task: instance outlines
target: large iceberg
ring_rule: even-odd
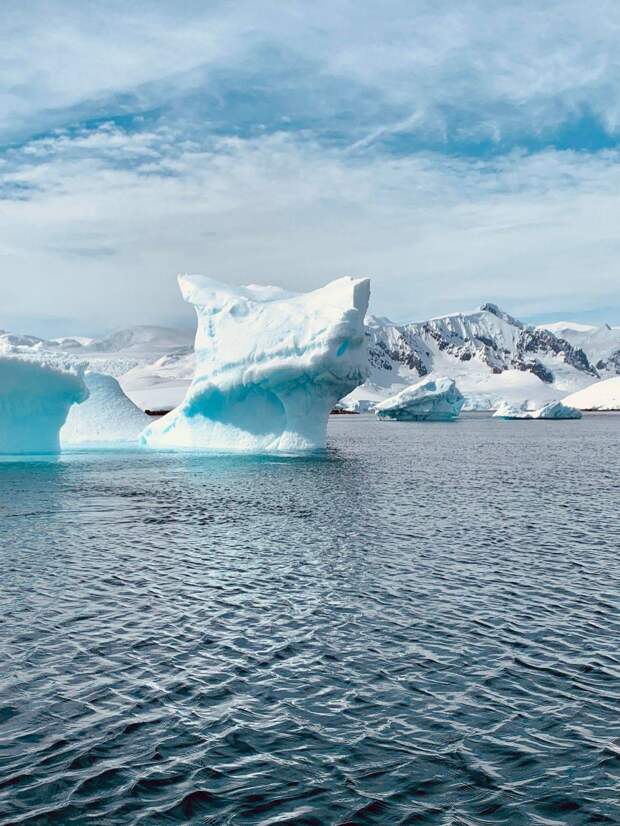
[[[72,407],[60,434],[62,447],[75,446],[86,446],[119,445],[136,443],[145,427],[150,423],[151,419],[127,397],[116,379],[109,375],[88,370],[84,375],[85,382],[89,392],[89,398],[82,404]]]
[[[538,409],[529,409],[525,404],[520,406],[513,405],[507,402],[503,402],[494,413],[494,417],[505,419],[523,419],[527,420],[544,419],[550,419],[554,420],[563,419],[580,419],[582,415],[581,411],[577,409],[563,404],[562,402],[555,401],[549,403]]]
[[[28,360],[20,357],[0,356],[0,454],[53,453],[60,449],[59,434],[72,405],[85,401],[89,394],[80,367],[67,368],[55,363]]]
[[[404,389],[395,395],[378,404],[374,407],[375,413],[379,418],[387,418],[408,421],[449,421],[457,418],[464,403],[464,398],[456,386],[454,380],[446,377],[424,378],[419,382]]]
[[[178,276],[183,297],[197,308],[198,324],[195,345],[196,373],[181,405],[146,428],[141,439],[148,447],[215,450],[290,451],[324,448],[328,416],[336,402],[365,380],[369,368],[364,323],[369,297],[369,280],[344,277],[308,294],[293,294],[276,287],[260,286],[232,287],[202,276]]]

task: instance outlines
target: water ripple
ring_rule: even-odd
[[[0,462],[0,824],[21,824],[416,824],[479,826],[483,824],[610,824],[620,822],[620,589],[620,416],[594,416],[546,427],[471,415],[454,424],[422,426],[378,423],[368,416],[333,418],[330,451],[322,456],[289,459],[142,454],[69,455],[57,461]]]

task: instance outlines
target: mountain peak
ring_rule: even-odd
[[[480,306],[480,312],[489,312],[502,320],[521,329],[523,329],[525,325],[520,321],[502,310],[496,304],[491,302],[487,302]]]

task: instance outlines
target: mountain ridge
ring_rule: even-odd
[[[463,362],[478,359],[487,365],[492,372],[497,374],[509,369],[531,372],[546,383],[554,383],[554,374],[550,366],[545,364],[544,357],[553,357],[596,380],[601,377],[582,348],[546,329],[525,324],[491,303],[485,303],[477,311],[439,316],[427,321],[396,324],[371,317],[368,327],[371,366],[390,371],[395,363],[402,364],[422,377],[433,372],[435,343],[438,350]]]

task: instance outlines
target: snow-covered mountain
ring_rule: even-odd
[[[602,377],[620,375],[620,327],[613,327],[606,324],[601,326],[584,325],[573,322],[557,322],[537,328],[547,330],[570,343],[583,351]]]
[[[406,365],[421,377],[437,370],[438,362],[451,359],[466,362],[477,360],[495,374],[512,369],[531,372],[543,382],[552,383],[562,374],[572,370],[597,378],[597,372],[581,348],[547,330],[528,326],[502,311],[495,304],[485,304],[478,311],[467,314],[461,313],[403,325],[394,325],[383,320],[371,319],[369,325],[372,366],[390,370],[393,362]]]
[[[192,353],[194,332],[158,326],[147,325],[123,329],[103,338],[67,337],[44,339],[29,335],[22,335],[0,330],[0,354],[11,354],[62,361],[69,364],[79,362],[96,371],[109,374],[117,378],[138,367],[145,366],[162,357],[179,358]]]
[[[120,330],[104,338],[74,337],[63,337],[52,339],[45,339],[30,335],[23,335],[0,330],[0,352],[12,347],[84,354],[90,353],[147,352],[165,352],[177,347],[193,345],[193,332],[159,326],[149,325],[140,325]]]
[[[386,319],[370,317],[367,321],[371,370],[369,381],[347,398],[346,403],[358,408],[367,406],[363,401],[374,401],[394,392],[396,387],[415,382],[422,376],[439,375],[454,378],[467,400],[466,409],[491,409],[502,399],[523,401],[529,399],[542,403],[582,388],[600,379],[600,373],[582,348],[546,329],[528,326],[490,303],[473,312],[452,314],[420,322],[397,325]]]

